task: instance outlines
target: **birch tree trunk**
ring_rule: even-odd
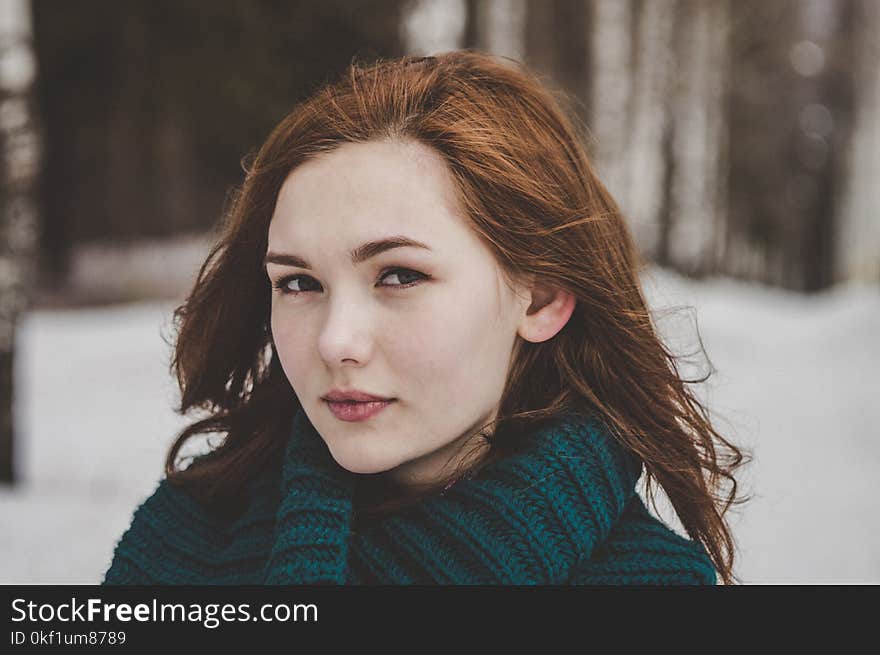
[[[401,17],[401,35],[405,53],[409,55],[430,55],[463,47],[465,42],[468,12],[468,8],[465,0],[410,0]]]
[[[495,55],[508,57],[522,63],[526,54],[526,27],[527,13],[526,0],[476,0],[476,48]]]
[[[631,140],[633,117],[633,43],[631,27],[633,16],[633,0],[594,0],[592,10],[593,19],[591,44],[592,48],[591,100],[590,150],[601,179],[626,213],[629,208],[630,166],[633,144]]]
[[[36,216],[34,194],[39,152],[38,141],[31,110],[31,90],[36,68],[31,41],[30,3],[26,0],[0,0],[0,148],[2,152],[2,190],[0,194],[0,306],[0,482],[11,483],[15,480],[14,451],[14,362],[15,328],[18,317],[27,306],[29,297],[28,290],[35,277]]]
[[[877,184],[880,179],[880,36],[880,4],[874,0],[855,0],[856,18],[854,22],[853,48],[856,55],[854,73],[855,111],[854,123],[837,226],[835,261],[835,280],[852,280],[880,283],[880,191]]]
[[[668,89],[673,68],[672,33],[677,0],[653,0],[643,4],[638,16],[633,105],[633,120],[631,134],[628,195],[621,199],[640,250],[649,257],[655,258],[659,250],[662,226],[661,221],[666,195],[666,149],[664,143],[670,129],[668,99]]]
[[[680,0],[676,38],[676,64],[675,83],[672,87],[672,136],[670,165],[675,162],[669,190],[665,258],[677,270],[693,274],[705,274],[715,269],[723,247],[726,171],[726,135],[724,86],[726,70],[729,16],[727,0]]]

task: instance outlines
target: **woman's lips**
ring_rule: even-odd
[[[325,400],[330,410],[336,418],[345,421],[360,421],[368,419],[377,414],[397,400],[393,400],[361,402],[329,401]]]

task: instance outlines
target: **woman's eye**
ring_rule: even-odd
[[[287,276],[289,277],[282,278],[273,283],[273,287],[281,291],[282,293],[295,295],[307,290],[301,288],[301,280],[305,279],[308,276]]]
[[[408,287],[412,286],[419,281],[428,277],[427,275],[407,269],[397,268],[386,271],[380,279],[385,279],[389,277],[396,277],[399,283],[384,286]],[[409,282],[405,281],[409,279]]]
[[[383,272],[379,280],[385,280],[389,278],[396,278],[397,282],[388,284],[380,284],[377,286],[392,288],[407,288],[417,285],[420,281],[430,278],[429,275],[403,268],[393,268]],[[311,283],[318,283],[308,275],[294,275],[281,278],[271,284],[284,295],[297,295],[309,291],[318,290],[308,288]]]

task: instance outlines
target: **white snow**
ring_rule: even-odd
[[[874,412],[878,407],[877,371],[880,366],[880,292],[876,287],[850,286],[811,296],[721,279],[696,284],[661,269],[645,280],[652,306],[687,303],[694,306],[703,343],[716,371],[700,394],[719,418],[715,426],[726,438],[753,450],[754,459],[740,478],[754,498],[730,517],[740,550],[736,571],[745,583],[880,583],[880,503],[877,498],[880,479],[880,432]],[[669,321],[671,331],[683,345],[694,346],[681,322]]]
[[[880,294],[875,287],[847,287],[810,297],[722,279],[696,282],[653,268],[645,278],[646,291],[654,309],[685,303],[695,306],[700,335],[716,371],[699,395],[709,401],[719,431],[735,443],[753,449],[754,459],[740,479],[754,500],[734,512],[731,518],[739,548],[736,571],[744,583],[880,583],[880,524],[876,494],[880,477],[880,434],[871,411],[877,406],[877,370],[880,363]],[[171,410],[178,395],[168,368],[170,348],[161,337],[170,334],[171,303],[142,303],[103,309],[34,311],[20,323],[16,375],[17,438],[20,485],[0,490],[0,583],[98,583],[137,504],[150,494],[161,475],[166,449],[186,421]],[[658,326],[676,352],[697,346],[690,314],[682,312],[658,320]],[[661,516],[676,528],[676,521],[661,506]],[[684,367],[687,375],[702,370],[698,367]]]

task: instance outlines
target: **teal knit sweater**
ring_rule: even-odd
[[[136,510],[131,525],[118,542],[103,584],[516,584],[716,584],[716,573],[702,545],[680,536],[650,514],[635,488],[642,467],[595,418],[567,415],[529,436],[525,449],[485,467],[472,479],[461,480],[442,495],[423,500],[361,531],[351,531],[354,476],[337,465],[319,434],[300,410],[295,419],[284,457],[248,486],[247,510],[232,521],[211,517],[192,499],[163,480],[154,493]]]

